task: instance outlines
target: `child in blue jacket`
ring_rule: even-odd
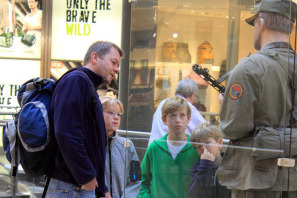
[[[222,137],[222,133],[219,128],[214,125],[207,123],[202,123],[196,127],[192,134],[190,139],[193,146],[197,151],[200,156],[200,161],[192,166],[190,171],[191,177],[191,182],[189,192],[191,198],[203,197],[204,198],[231,198],[231,191],[227,189],[219,183],[216,177],[216,172],[222,158],[221,155],[221,151],[223,143]]]

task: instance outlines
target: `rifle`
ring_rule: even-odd
[[[220,83],[222,82],[227,79],[228,79],[230,74],[232,70],[223,75],[217,79],[217,80],[209,74],[209,70],[207,68],[203,68],[197,64],[194,64],[192,67],[193,71],[196,73],[209,84],[218,91],[222,94],[224,94],[225,90],[225,87]],[[249,54],[247,56],[248,58],[251,54],[251,52],[250,51]]]
[[[232,70],[228,72],[217,79],[218,82],[220,83],[229,78],[229,76]]]
[[[219,92],[222,94],[224,94],[225,90],[225,87],[220,83],[225,80],[229,77],[230,73],[230,72],[227,73],[217,80],[212,76],[209,74],[209,70],[207,68],[203,68],[197,64],[194,64],[192,67],[193,71],[197,74],[204,80]],[[220,78],[220,82],[219,80]]]

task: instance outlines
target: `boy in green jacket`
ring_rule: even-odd
[[[185,134],[185,129],[191,118],[191,110],[186,100],[180,97],[176,96],[167,99],[162,108],[162,120],[164,124],[168,126],[169,133],[150,144],[143,159],[141,166],[142,178],[141,188],[138,197],[141,198],[146,197],[167,198],[185,198],[189,197],[188,190],[190,186],[190,176],[189,172],[192,165],[198,162],[199,157],[196,151],[189,142],[189,136]]]

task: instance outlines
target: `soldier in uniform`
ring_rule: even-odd
[[[221,107],[220,116],[220,127],[223,131],[226,138],[230,139],[230,142],[217,173],[218,181],[232,190],[232,198],[265,198],[296,197],[297,185],[297,167],[288,168],[277,165],[278,159],[269,156],[264,159],[258,159],[253,156],[254,149],[246,149],[253,147],[255,132],[259,127],[284,128],[289,126],[291,116],[290,112],[293,106],[292,99],[293,90],[290,84],[290,77],[293,73],[295,53],[289,43],[289,36],[292,30],[296,16],[296,4],[288,0],[262,0],[255,5],[255,15],[245,20],[248,24],[253,26],[254,46],[259,51],[252,56],[242,59],[234,68],[229,78]]]

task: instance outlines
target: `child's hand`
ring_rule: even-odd
[[[214,158],[213,154],[210,153],[207,149],[208,148],[204,148],[204,151],[200,158],[200,159],[204,159],[208,160],[213,161],[215,160],[215,156]]]

